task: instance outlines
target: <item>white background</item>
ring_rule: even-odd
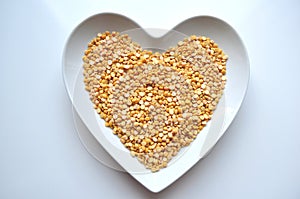
[[[1,73],[0,77],[0,199],[26,198],[33,199],[47,198],[51,199],[62,198],[131,198],[191,198],[214,199],[222,198],[239,199],[300,199],[300,193],[300,83],[300,5],[299,1],[197,1],[139,1],[135,0],[121,1],[110,1],[88,0],[79,2],[71,0],[11,1],[0,2]],[[73,121],[71,104],[64,87],[61,62],[63,48],[67,38],[76,25],[92,14],[109,11],[123,14],[138,22],[141,26],[169,29],[185,19],[197,15],[209,14],[225,20],[235,28],[243,40],[249,53],[251,73],[248,91],[244,102],[236,118],[224,136],[208,157],[197,164],[186,174],[165,190],[157,194],[151,193],[127,174],[113,170],[104,166],[91,157],[82,145],[77,135]]]

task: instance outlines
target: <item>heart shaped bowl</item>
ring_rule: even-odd
[[[74,29],[69,38],[65,46],[63,57],[63,75],[66,88],[73,105],[75,123],[80,137],[87,150],[97,159],[106,165],[118,170],[123,170],[127,172],[152,192],[159,192],[171,184],[186,172],[201,159],[205,157],[223,135],[235,117],[243,101],[247,88],[249,79],[250,67],[247,52],[242,41],[235,30],[225,22],[217,18],[209,16],[199,16],[187,19],[169,31],[158,29],[142,29],[137,23],[126,17],[118,14],[110,13],[102,13],[90,17],[85,20]],[[172,160],[166,168],[162,169],[158,172],[153,173],[148,170],[140,163],[135,158],[131,157],[130,153],[120,142],[117,136],[113,135],[112,130],[106,127],[94,109],[87,93],[84,88],[83,78],[82,57],[89,41],[98,34],[99,32],[112,31],[123,32],[131,36],[133,40],[139,42],[143,48],[158,50],[165,50],[175,44],[183,38],[190,35],[207,36],[215,41],[229,57],[227,64],[227,81],[224,93],[211,119],[206,126],[192,143],[188,147],[184,147]]]

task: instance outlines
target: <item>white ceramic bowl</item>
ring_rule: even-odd
[[[143,43],[154,48],[164,48],[170,44],[167,42],[178,42],[176,37],[168,37],[172,32],[177,31],[186,35],[203,35],[211,38],[222,48],[229,57],[227,64],[227,81],[224,93],[211,120],[208,124],[197,137],[190,146],[186,147],[170,162],[168,167],[155,173],[152,173],[145,169],[143,165],[130,155],[110,129],[105,127],[102,121],[92,107],[88,94],[84,89],[82,70],[82,55],[87,46],[88,42],[100,32],[109,31],[115,31],[122,32],[137,28],[141,28],[137,23],[126,17],[118,14],[108,13],[102,13],[90,17],[77,26],[71,34],[66,44],[63,56],[63,74],[66,87],[74,108],[74,116],[78,132],[81,139],[88,150],[92,155],[103,163],[115,169],[127,171],[138,181],[151,191],[158,192],[162,190],[179,178],[208,153],[222,136],[236,115],[240,107],[246,92],[249,78],[250,68],[247,53],[242,41],[235,30],[225,22],[214,17],[208,16],[201,16],[193,17],[182,22],[175,27],[170,32],[159,31],[159,36],[157,29],[146,29],[139,33],[139,42]],[[108,152],[106,154],[103,149]]]

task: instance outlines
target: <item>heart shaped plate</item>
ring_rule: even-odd
[[[240,38],[234,29],[222,20],[209,16],[199,16],[188,19],[182,22],[170,31],[158,31],[155,29],[142,29],[137,23],[126,17],[118,14],[110,13],[102,13],[90,17],[77,26],[71,34],[66,44],[63,56],[63,74],[66,88],[73,105],[75,120],[81,128],[77,128],[80,136],[82,140],[88,149],[97,159],[101,159],[99,151],[98,142],[104,148],[119,165],[114,166],[119,170],[121,167],[152,192],[159,192],[171,184],[186,172],[209,152],[225,132],[228,127],[236,115],[244,98],[247,88],[250,70],[249,61],[246,50]],[[84,88],[82,69],[82,55],[89,42],[98,33],[108,31],[128,32],[129,35],[131,29],[140,29],[138,36],[139,42],[156,49],[161,49],[161,44],[170,45],[165,41],[170,41],[172,33],[177,32],[187,35],[200,35],[206,36],[214,40],[224,51],[229,57],[227,64],[227,81],[224,93],[211,119],[206,126],[189,146],[182,149],[177,156],[175,156],[166,168],[154,173],[146,169],[135,158],[131,157],[130,153],[120,142],[117,136],[113,135],[112,130],[106,127],[103,121],[92,107],[88,94]],[[113,164],[114,161],[107,158],[107,164]],[[152,34],[161,32],[159,36]],[[173,42],[178,42],[174,36]],[[90,134],[86,132],[88,128]],[[163,49],[168,48],[166,45]]]

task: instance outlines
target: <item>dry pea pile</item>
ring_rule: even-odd
[[[223,92],[226,81],[226,62],[228,58],[213,40],[205,37],[198,37],[193,35],[179,42],[177,46],[171,48],[162,54],[144,50],[126,35],[122,35],[116,32],[100,33],[90,42],[83,58],[84,76],[84,83],[96,110],[105,122],[106,126],[110,127],[120,140],[140,162],[153,172],[165,167],[170,160],[176,155],[181,148],[190,144],[209,121]]]

